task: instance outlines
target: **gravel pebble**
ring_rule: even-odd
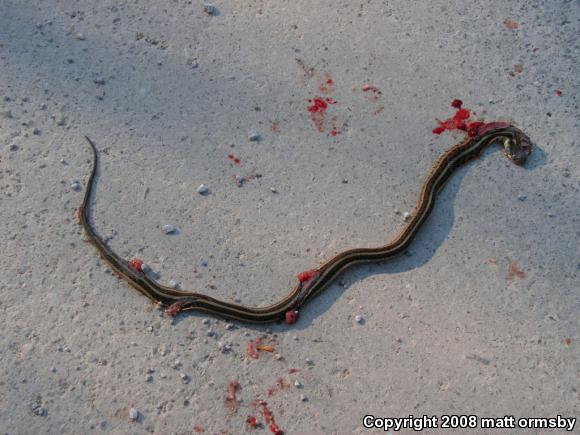
[[[171,234],[175,232],[176,231],[174,226],[173,226],[169,224],[165,224],[167,225],[163,225],[162,229],[165,234]]]
[[[134,421],[138,420],[139,416],[139,412],[138,410],[134,408],[130,408],[129,413],[129,418]]]
[[[364,320],[363,316],[359,315],[356,315],[355,317],[355,321],[360,324],[361,324],[365,321]]]
[[[81,187],[80,182],[75,180],[71,184],[71,188],[75,191],[80,191],[81,189]]]
[[[252,141],[256,142],[260,140],[261,139],[261,135],[257,131],[253,130],[249,132],[248,137],[249,140]]]
[[[204,195],[208,193],[209,189],[205,184],[201,184],[197,189],[197,193]]]
[[[203,3],[203,9],[205,13],[211,16],[214,16],[218,14],[218,10],[217,9],[214,5],[207,3]]]
[[[76,38],[78,39],[76,40],[80,40],[82,41],[86,39],[85,35],[82,33],[77,33]]]
[[[32,410],[33,414],[39,416],[44,416],[48,413],[47,412],[45,408],[41,406],[35,405]]]

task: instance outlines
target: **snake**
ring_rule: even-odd
[[[138,291],[163,308],[166,314],[173,316],[186,311],[196,311],[227,319],[248,323],[264,323],[286,321],[289,325],[297,321],[300,309],[318,295],[346,269],[356,264],[366,262],[383,262],[394,258],[406,252],[409,246],[430,215],[438,195],[447,180],[461,166],[480,155],[491,144],[503,144],[503,153],[508,160],[519,166],[523,165],[532,150],[532,143],[529,137],[515,126],[502,122],[494,122],[487,125],[447,150],[437,159],[423,182],[417,204],[406,224],[388,244],[376,247],[360,247],[342,251],[314,269],[299,274],[297,284],[280,300],[268,306],[252,307],[216,298],[205,294],[162,285],[134,264],[115,253],[99,235],[90,222],[90,200],[96,183],[95,178],[99,161],[97,146],[89,137],[85,136],[92,150],[93,162],[82,203],[78,211],[78,217],[90,242],[113,271]]]

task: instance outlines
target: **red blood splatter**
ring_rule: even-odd
[[[297,310],[290,310],[285,313],[285,323],[289,325],[296,323],[299,317],[299,311]]]
[[[324,79],[324,81],[319,87],[320,92],[326,94],[332,92],[333,90],[334,81],[328,73],[326,73]]]
[[[332,136],[338,136],[336,135],[341,134],[341,130],[340,132],[336,127],[334,128],[333,128],[329,134]]]
[[[228,156],[227,157],[237,165],[239,165],[241,164],[241,160],[233,154],[228,154]]]
[[[272,132],[276,133],[274,134],[278,134],[280,133],[280,129],[279,122],[277,121],[271,121],[271,126]]]
[[[128,264],[131,268],[132,269],[137,272],[142,272],[143,261],[141,259],[135,258],[137,259],[130,260],[128,263]]]
[[[189,300],[186,298],[179,300],[174,303],[165,309],[165,314],[171,317],[173,317],[180,313],[188,302],[188,301]]]
[[[297,275],[298,280],[302,283],[306,282],[312,279],[317,276],[318,276],[319,272],[318,270],[314,269],[302,272]]]
[[[513,30],[517,29],[519,26],[520,25],[516,22],[510,19],[506,19],[503,23],[504,24],[506,28]]]
[[[451,104],[452,107],[458,109],[460,109],[461,108],[463,104],[462,100],[458,99],[454,99]]]
[[[237,410],[239,403],[236,397],[237,392],[240,387],[240,386],[239,382],[234,380],[235,381],[230,381],[228,385],[228,393],[225,400],[226,404],[226,406],[232,410],[233,411],[237,411]]]
[[[249,415],[246,420],[247,425],[250,430],[255,429],[259,427],[259,424],[257,419],[255,416]]]
[[[439,126],[432,130],[434,134],[440,134],[445,131],[459,130],[466,131],[469,137],[476,137],[495,129],[504,128],[510,125],[507,122],[497,121],[487,123],[482,121],[469,121],[471,114],[469,109],[461,107],[456,107],[463,103],[459,100],[454,100],[452,103],[453,107],[458,109],[453,117],[442,121],[436,118],[436,120],[439,124]]]
[[[518,74],[521,74],[524,70],[524,68],[522,64],[518,64],[514,65],[514,72]]]
[[[470,117],[470,113],[468,109],[459,108],[453,117],[442,121],[436,118],[436,120],[439,124],[439,126],[432,130],[434,134],[440,134],[447,130],[467,130],[466,121]]]
[[[198,425],[194,426],[193,430],[198,433],[202,433],[206,431],[205,430],[202,426],[201,426]]]
[[[260,339],[262,338],[258,338],[254,340],[251,340],[246,346],[246,355],[251,358],[255,359],[259,359],[259,354],[256,348],[256,346],[260,344],[262,340]]]
[[[508,127],[510,124],[506,122],[502,121],[483,122],[479,121],[470,122],[466,123],[467,130],[469,137],[475,137],[480,136],[490,131],[494,130]]]
[[[291,374],[297,373],[299,370],[295,368],[290,368],[288,372]]]
[[[325,116],[328,105],[324,100],[319,97],[316,97],[308,101],[313,104],[307,108],[310,113],[311,118],[316,127],[320,132],[324,132],[324,126]]]
[[[497,264],[497,260],[493,258],[489,258],[486,262],[488,264],[498,265]]]
[[[328,97],[329,98],[325,98],[325,102],[327,102],[329,104],[333,105],[337,104],[337,101],[332,98]]]
[[[508,271],[507,280],[511,280],[515,277],[517,277],[524,281],[525,277],[525,273],[519,269],[518,265],[515,261],[511,261],[510,264]]]
[[[560,97],[564,94],[563,93],[562,91],[558,89],[558,90],[555,91],[555,94]]]
[[[572,339],[568,338],[567,337],[564,341],[564,343],[568,346],[570,346],[572,343]]]
[[[365,92],[372,91],[373,93],[377,93],[381,94],[381,92],[375,85],[369,84],[365,84],[364,86],[363,84],[362,91]]]
[[[261,411],[266,423],[269,427],[270,431],[275,435],[284,435],[284,431],[279,428],[276,423],[273,415],[271,411],[268,406],[268,403],[265,401],[260,401],[259,403],[262,407]]]

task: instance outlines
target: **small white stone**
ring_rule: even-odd
[[[180,378],[182,379],[183,383],[189,383],[189,377],[188,375],[184,373],[180,373]]]
[[[203,324],[205,325],[209,325],[210,323],[210,319],[206,318],[205,317],[202,321]]]
[[[527,199],[527,196],[522,194],[519,194],[517,198],[519,199],[517,200],[524,201]]]
[[[153,326],[148,326],[147,329],[148,332],[153,332]]]
[[[295,380],[294,385],[297,388],[302,388],[302,384],[297,380]]]
[[[151,270],[150,266],[145,263],[144,262],[141,266],[141,271],[145,273],[147,273],[151,271]]]
[[[150,374],[146,376],[145,381],[149,383],[153,382],[153,376]]]
[[[134,421],[138,420],[139,416],[139,412],[138,410],[134,408],[130,408],[129,413],[129,418]]]
[[[364,320],[363,316],[359,315],[356,315],[355,317],[355,321],[360,324],[361,324],[365,321]]]
[[[226,329],[228,330],[232,330],[236,327],[234,326],[236,325],[229,323],[226,325]]]
[[[314,361],[310,358],[306,358],[306,364],[309,365],[314,365]]]
[[[283,360],[283,356],[280,354],[275,354],[274,359],[277,361]]]
[[[56,367],[55,368],[54,366],[50,368],[50,371],[54,373],[56,373],[57,370]]]
[[[395,214],[398,215],[400,214],[400,211],[399,210],[395,208],[394,211]]]
[[[197,193],[203,195],[208,193],[209,189],[205,184],[201,184],[197,189]]]
[[[215,336],[213,335],[215,334],[213,330],[209,329],[206,331],[206,335],[209,337]]]
[[[171,234],[175,232],[175,227],[169,224],[165,224],[167,225],[163,225],[162,229],[165,234]]]
[[[169,286],[175,289],[180,285],[173,279],[172,278],[169,282]]]
[[[270,187],[270,191],[273,193],[278,193],[278,190],[276,188],[272,187]]]
[[[261,137],[258,131],[253,130],[251,131],[250,131],[248,135],[248,139],[255,142],[260,140],[261,138]]]
[[[190,63],[191,68],[193,69],[197,69],[199,66],[199,62],[197,58],[193,58]]]
[[[407,221],[410,219],[411,215],[412,214],[408,212],[404,212],[403,214],[403,218],[406,222]]]
[[[177,368],[181,366],[182,364],[180,360],[175,360],[173,366],[173,368]]]
[[[77,33],[76,37],[78,41],[79,40],[85,40],[86,38],[84,34],[82,33]]]
[[[71,184],[71,188],[75,191],[79,191],[81,190],[81,186],[80,182],[76,181],[73,181]]]
[[[303,394],[300,395],[300,399],[303,403],[304,402],[308,400],[306,396]]]

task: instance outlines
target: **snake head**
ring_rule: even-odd
[[[523,165],[532,151],[532,143],[529,137],[522,132],[514,128],[514,132],[513,136],[505,138],[503,143],[504,147],[504,154],[509,160],[518,165]]]

